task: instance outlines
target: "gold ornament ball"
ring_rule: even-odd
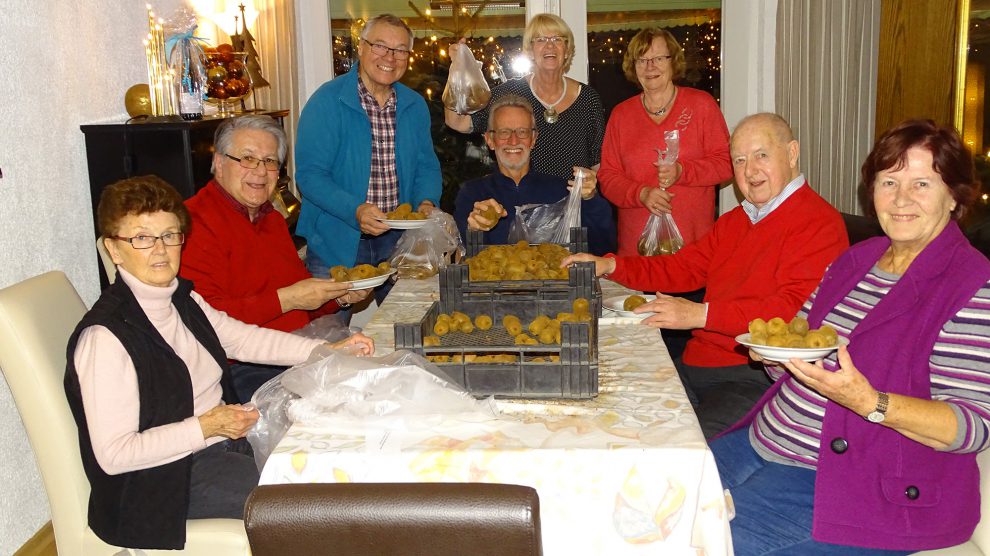
[[[132,117],[144,115],[151,115],[152,111],[151,106],[149,85],[142,83],[131,86],[125,94],[125,105],[127,113]]]

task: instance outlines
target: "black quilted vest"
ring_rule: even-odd
[[[120,340],[134,364],[137,376],[140,404],[139,431],[183,420],[193,415],[193,394],[188,368],[156,330],[125,283],[119,279],[102,293],[100,298],[77,326],[68,343],[64,385],[69,404],[78,427],[81,456],[91,487],[88,512],[89,527],[105,542],[122,547],[152,549],[182,549],[185,542],[192,456],[152,468],[115,475],[106,474],[95,459],[83,408],[80,385],[74,363],[74,354],[80,333],[89,326],[98,325],[106,327]],[[229,403],[236,399],[231,383],[226,355],[216,334],[206,316],[190,295],[192,283],[179,277],[179,285],[171,299],[185,325],[221,366],[223,399]]]

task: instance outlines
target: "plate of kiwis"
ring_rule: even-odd
[[[330,269],[330,277],[337,282],[351,282],[350,291],[366,289],[381,285],[398,271],[391,268],[387,262],[383,262],[376,267],[369,264],[362,264],[349,268],[342,265],[335,266]]]
[[[650,313],[642,313],[638,314],[633,312],[636,307],[656,299],[656,295],[638,294],[624,295],[609,297],[603,301],[603,307],[623,317],[641,318],[645,318],[651,315]]]
[[[378,220],[388,225],[393,229],[403,230],[420,228],[426,225],[427,222],[426,215],[412,210],[411,204],[407,203],[402,203],[395,210],[387,212],[384,219]]]
[[[739,343],[751,349],[765,360],[780,362],[795,358],[810,362],[820,360],[837,350],[840,345],[848,345],[848,339],[839,336],[832,327],[825,325],[817,329],[810,329],[807,320],[801,317],[796,317],[789,322],[778,316],[767,321],[758,318],[749,323],[749,333],[739,335],[734,339]]]

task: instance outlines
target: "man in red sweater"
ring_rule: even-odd
[[[731,138],[730,151],[736,184],[744,198],[743,204],[719,218],[711,232],[673,255],[598,258],[583,253],[564,259],[565,265],[575,261],[595,261],[597,273],[628,287],[646,291],[684,292],[706,287],[704,303],[658,294],[658,298],[635,311],[655,313],[642,322],[655,327],[667,329],[689,329],[693,331],[682,357],[674,361],[707,438],[713,437],[743,416],[771,384],[762,368],[749,361],[746,349],[734,341],[735,336],[747,332],[749,320],[781,317],[790,321],[820,281],[825,269],[849,244],[841,215],[812,189],[798,169],[799,146],[787,122],[775,114],[763,113],[746,117],[738,124]]]
[[[230,119],[219,126],[216,133],[213,166],[214,179],[186,202],[191,218],[191,229],[183,249],[180,275],[194,282],[195,290],[212,306],[244,322],[287,332],[301,328],[317,316],[335,312],[367,297],[372,290],[348,291],[351,283],[336,283],[331,278],[312,278],[299,256],[284,218],[270,203],[287,150],[286,134],[271,117],[251,115]],[[231,370],[235,389],[243,402],[248,401],[259,386],[285,368],[233,363]]]

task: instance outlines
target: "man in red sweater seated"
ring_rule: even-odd
[[[703,304],[659,294],[657,300],[642,306],[635,311],[655,313],[642,322],[658,328],[693,330],[682,357],[674,361],[707,438],[711,438],[741,418],[771,384],[762,367],[749,361],[746,349],[734,341],[735,336],[747,332],[749,320],[781,317],[789,321],[816,287],[826,267],[849,245],[841,214],[812,190],[798,168],[799,147],[787,122],[775,114],[763,113],[745,117],[737,126],[729,143],[736,184],[744,198],[742,205],[720,217],[711,232],[673,255],[616,257],[612,254],[602,258],[580,253],[567,258],[562,262],[595,261],[597,273],[628,287],[645,291],[681,292],[707,288]]]
[[[313,318],[338,311],[366,298],[372,290],[348,291],[350,283],[336,283],[331,278],[312,278],[299,256],[284,218],[270,203],[287,150],[287,140],[283,129],[271,117],[251,115],[226,120],[216,131],[213,167],[214,179],[186,202],[191,218],[191,229],[183,249],[180,275],[194,282],[194,289],[212,306],[243,322],[287,332],[301,328]],[[235,389],[242,402],[247,402],[259,386],[285,368],[233,363],[231,371]]]

